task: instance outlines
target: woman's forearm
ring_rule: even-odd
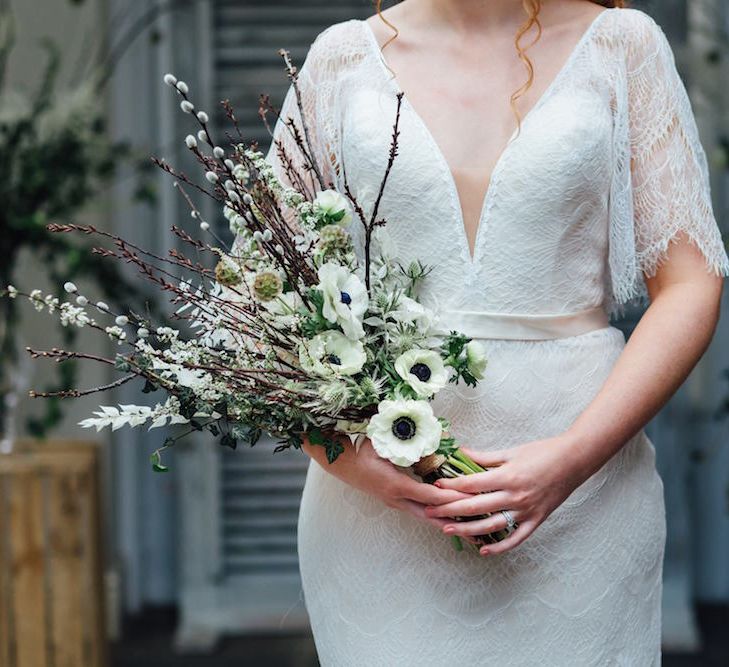
[[[582,479],[586,479],[598,470],[659,411],[687,377],[708,346],[718,322],[721,287],[716,281],[673,283],[656,295],[632,334],[619,358],[598,394],[564,434],[571,443],[570,451]]]

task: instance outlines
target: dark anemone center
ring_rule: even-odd
[[[410,369],[410,373],[416,376],[420,381],[425,382],[429,381],[431,377],[431,370],[426,364],[422,363],[415,363]]]
[[[407,440],[413,438],[416,432],[416,424],[412,418],[405,416],[398,417],[393,423],[392,428],[393,433],[399,440]]]
[[[352,300],[350,295],[346,292],[342,291],[340,294],[341,302],[347,305],[351,304]]]
[[[337,355],[333,354],[329,354],[327,358],[328,363],[332,364],[333,365],[341,365],[341,360]]]

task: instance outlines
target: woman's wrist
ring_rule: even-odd
[[[602,468],[617,451],[619,447],[613,445],[609,440],[594,429],[585,429],[577,422],[560,435],[560,439],[564,445],[564,454],[575,476],[581,484]]]

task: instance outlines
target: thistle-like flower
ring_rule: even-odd
[[[253,282],[253,292],[258,299],[263,302],[269,301],[277,297],[282,293],[283,287],[283,283],[280,275],[274,271],[266,270],[268,271],[262,271],[256,274]]]
[[[327,224],[319,230],[320,237],[318,243],[319,249],[326,255],[332,255],[338,252],[346,252],[350,250],[352,246],[351,237],[344,228],[337,224]]]
[[[242,276],[239,268],[229,257],[223,257],[217,264],[215,268],[215,273],[216,281],[222,285],[229,287],[232,287],[240,284],[242,280]]]

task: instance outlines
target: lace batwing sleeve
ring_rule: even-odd
[[[625,70],[619,82],[616,134],[617,172],[612,191],[610,253],[613,293],[616,304],[622,304],[636,297],[647,298],[643,274],[652,277],[666,256],[670,245],[682,231],[705,257],[708,270],[721,275],[729,275],[729,260],[712,208],[707,158],[701,143],[695,118],[685,86],[677,70],[672,49],[662,29],[650,16],[637,10],[623,10],[634,18],[624,30]]]

